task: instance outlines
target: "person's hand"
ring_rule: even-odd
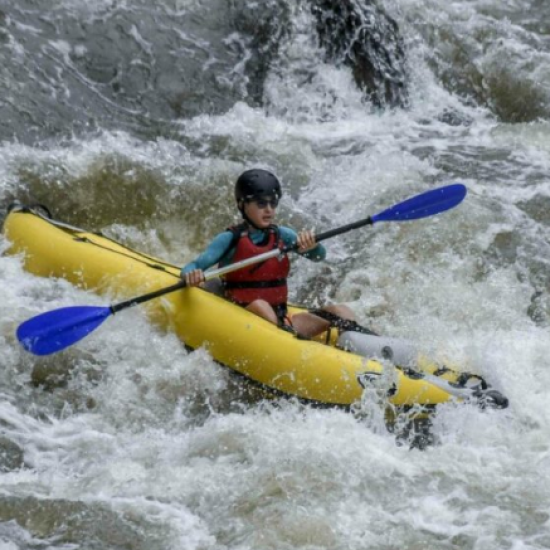
[[[188,272],[184,277],[187,286],[191,287],[200,285],[205,282],[204,272],[200,269],[195,269],[195,270]]]
[[[315,238],[314,231],[312,230],[302,230],[298,235],[297,240],[298,248],[298,252],[303,254],[315,248],[317,245]]]

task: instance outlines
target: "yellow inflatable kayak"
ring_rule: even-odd
[[[261,387],[270,394],[292,396],[311,404],[348,408],[360,401],[365,390],[372,389],[384,392],[390,408],[409,409],[414,406],[426,411],[453,398],[473,399],[481,404],[504,408],[507,404],[506,399],[492,389],[478,376],[458,372],[427,362],[421,367],[397,366],[372,358],[380,355],[370,349],[389,350],[394,345],[391,339],[358,334],[325,334],[314,340],[303,340],[214,294],[198,288],[185,288],[144,304],[151,321],[164,329],[174,331],[189,349],[205,347],[216,361]],[[9,254],[20,254],[28,271],[38,276],[64,278],[76,285],[100,293],[107,293],[125,299],[173,285],[179,281],[179,268],[157,259],[130,249],[108,238],[51,219],[38,210],[17,206],[9,211],[2,230],[10,243]],[[301,309],[292,307],[291,313]]]

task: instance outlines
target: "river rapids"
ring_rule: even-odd
[[[232,197],[234,181],[243,170],[254,166],[270,169],[281,179],[285,193],[277,215],[283,224],[322,231],[361,219],[424,190],[461,181],[468,187],[468,197],[458,208],[436,217],[403,224],[380,224],[327,241],[328,259],[320,265],[296,259],[290,282],[292,300],[314,306],[329,302],[348,303],[360,321],[387,335],[405,338],[460,367],[482,375],[511,401],[504,412],[451,403],[439,409],[433,420],[434,445],[421,450],[400,443],[385,428],[381,413],[366,397],[357,414],[309,408],[292,401],[270,403],[248,396],[203,349],[188,353],[174,335],[152,327],[139,307],[129,310],[68,351],[43,359],[26,354],[13,335],[18,324],[38,313],[69,305],[104,304],[106,299],[57,279],[41,279],[24,272],[20,257],[0,255],[0,550],[425,550],[544,550],[550,545],[550,3],[540,0],[350,0],[339,2],[307,0],[0,0],[0,221],[11,201],[46,204],[58,219],[105,234],[135,248],[181,265],[193,259],[217,232],[237,221]],[[0,253],[10,244],[0,235]]]

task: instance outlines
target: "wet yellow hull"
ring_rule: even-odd
[[[380,363],[317,341],[300,340],[270,323],[219,297],[200,289],[194,288],[178,291],[142,305],[154,323],[177,334],[185,345],[194,349],[205,346],[215,360],[274,393],[295,396],[306,401],[324,405],[348,407],[360,400],[364,390],[364,373],[383,373],[384,368]],[[11,244],[8,254],[21,254],[26,270],[38,276],[64,278],[76,285],[123,300],[172,285],[179,280],[179,268],[129,249],[107,238],[56,223],[30,211],[12,210],[4,222],[4,233]],[[452,396],[424,379],[411,379],[401,371],[392,369],[393,387],[388,401],[398,407],[418,405],[432,406],[448,401]]]

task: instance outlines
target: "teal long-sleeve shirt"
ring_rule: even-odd
[[[184,275],[195,269],[200,269],[204,271],[218,263],[222,267],[232,262],[235,251],[235,246],[231,246],[234,234],[230,231],[224,231],[216,236],[204,251],[193,261],[185,265],[181,270],[181,274]],[[278,226],[280,236],[285,246],[293,246],[297,241],[297,233],[292,229],[282,226]],[[312,261],[318,262],[324,260],[326,256],[326,250],[323,245],[318,244],[315,248],[301,255]],[[266,237],[266,233],[261,230],[250,230],[250,237],[255,245],[261,244]]]

